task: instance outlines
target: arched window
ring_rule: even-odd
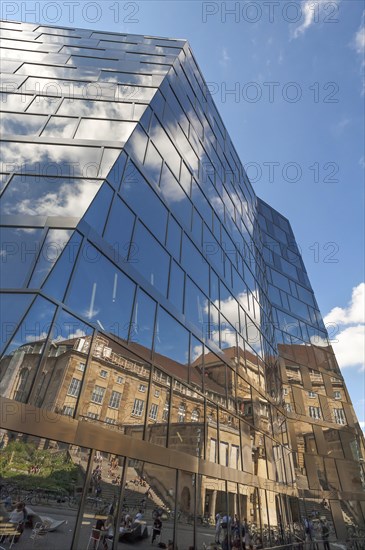
[[[200,418],[200,411],[198,409],[194,409],[192,412],[191,417],[191,421],[194,422],[199,422]]]
[[[178,410],[178,422],[185,422],[186,410],[186,406],[182,403],[181,403]]]

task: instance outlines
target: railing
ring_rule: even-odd
[[[276,546],[264,546],[265,549],[269,550],[321,550],[324,548],[322,540],[315,540],[311,541],[307,541],[288,543]],[[342,550],[365,550],[365,538],[350,538],[345,541],[335,540],[337,541],[328,540],[331,549]]]

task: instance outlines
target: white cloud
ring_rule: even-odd
[[[221,57],[219,62],[221,66],[226,67],[229,63],[231,59],[229,55],[226,47],[223,47],[221,54]]]
[[[361,283],[352,289],[352,295],[351,300],[347,307],[344,308],[338,307],[333,308],[324,318],[324,322],[327,326],[328,323],[334,323],[346,325],[358,323],[365,324],[365,313],[364,309],[365,299],[365,283]]]
[[[365,45],[365,9],[362,15],[362,22],[356,34],[355,35],[354,43],[357,53],[363,56],[364,55]]]
[[[346,307],[335,307],[324,317],[324,321],[331,335],[332,340],[331,343],[335,352],[338,362],[341,368],[354,367],[360,367],[360,370],[365,370],[365,283],[361,283],[353,288],[351,299]]]
[[[318,0],[314,3],[313,0],[302,0],[301,5],[300,3],[301,8],[302,18],[303,20],[300,25],[293,30],[292,34],[292,38],[296,39],[304,34],[314,23],[323,21],[325,16],[329,15],[326,10],[322,15],[323,9],[327,3],[328,4],[327,0]],[[341,0],[334,0],[334,3],[339,4]],[[333,18],[337,15],[333,14],[331,18]]]
[[[365,9],[362,14],[362,20],[360,26],[355,34],[354,39],[352,45],[356,51],[361,57],[361,68],[360,66],[363,87],[362,90],[362,95],[365,95],[365,79],[363,74],[363,70],[365,66]]]
[[[342,330],[335,336],[335,340],[332,344],[335,354],[339,364],[340,368],[355,367],[360,367],[360,370],[364,370],[365,358],[365,327],[362,323],[354,326],[348,327]]]

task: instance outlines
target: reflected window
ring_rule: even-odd
[[[131,415],[134,416],[141,417],[143,412],[144,405],[144,401],[140,399],[136,398],[134,401],[133,407]]]
[[[191,414],[191,421],[194,422],[199,422],[200,418],[200,413],[198,409],[194,409]]]
[[[186,412],[186,407],[184,404],[180,404],[178,410],[177,421],[181,423],[185,422]]]
[[[321,411],[320,407],[312,406],[310,406],[309,409],[309,416],[312,418],[317,419],[321,419]]]
[[[112,391],[108,407],[118,409],[120,406],[122,395],[120,392],[116,391]]]
[[[157,420],[158,409],[158,405],[156,403],[152,403],[150,408],[149,417],[152,420]]]
[[[72,378],[67,394],[67,395],[75,397],[78,397],[80,389],[81,384],[81,380],[80,380],[76,378]]]
[[[101,404],[103,400],[105,392],[105,388],[97,385],[94,388],[94,389],[91,396],[91,401],[98,404]]]

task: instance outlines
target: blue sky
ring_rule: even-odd
[[[3,1],[2,17],[60,25],[188,39],[241,159],[246,166],[257,194],[289,218],[302,253],[322,314],[338,325],[337,347],[344,375],[360,421],[365,423],[365,379],[363,351],[364,339],[364,284],[364,247],[364,14],[365,4],[360,0],[264,2],[260,0],[247,2],[153,1],[129,1],[25,2]]]

